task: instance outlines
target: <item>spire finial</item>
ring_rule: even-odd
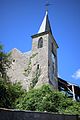
[[[48,13],[48,9],[49,5],[50,5],[48,0],[46,0],[45,9],[46,7],[46,13]]]

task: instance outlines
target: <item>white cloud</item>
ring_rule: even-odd
[[[80,69],[79,69],[71,76],[75,79],[80,79]]]

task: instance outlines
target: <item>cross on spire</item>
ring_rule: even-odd
[[[46,0],[46,4],[45,5],[46,11],[48,11],[48,6],[49,8],[50,4],[48,0]]]

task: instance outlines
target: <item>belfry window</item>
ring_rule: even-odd
[[[38,42],[38,48],[42,48],[43,46],[43,38],[41,37]]]

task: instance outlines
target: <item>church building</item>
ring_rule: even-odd
[[[41,86],[45,84],[51,84],[55,90],[62,90],[71,95],[75,98],[76,95],[77,100],[79,98],[80,100],[80,94],[77,93],[80,93],[80,88],[78,86],[74,85],[73,86],[69,84],[64,80],[63,80],[60,78],[58,78],[58,73],[57,56],[57,52],[58,44],[57,44],[55,39],[52,33],[52,32],[48,15],[48,11],[46,11],[44,18],[40,27],[38,33],[35,34],[31,36],[32,38],[32,50],[29,52],[23,53],[15,48],[11,51],[11,54],[10,59],[12,63],[10,68],[8,69],[7,73],[12,83],[19,82],[22,84],[23,88],[27,90],[27,91],[32,88],[36,88]],[[77,91],[75,95],[75,91],[75,90]],[[73,93],[70,93],[71,92]]]

